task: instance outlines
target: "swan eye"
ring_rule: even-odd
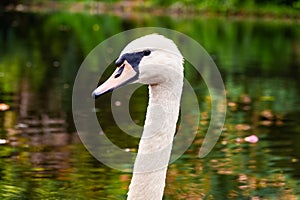
[[[149,56],[151,53],[151,51],[149,50],[145,50],[143,53],[144,56]]]

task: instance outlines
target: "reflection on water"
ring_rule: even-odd
[[[131,175],[108,168],[90,156],[81,143],[74,128],[71,115],[71,105],[72,85],[79,66],[90,50],[107,37],[124,30],[140,26],[160,26],[172,28],[187,34],[199,41],[212,55],[220,69],[227,89],[228,107],[226,122],[222,136],[213,151],[205,159],[198,159],[197,155],[210,119],[209,103],[210,99],[207,90],[200,77],[186,64],[185,74],[199,95],[201,113],[200,130],[192,145],[184,155],[169,167],[165,199],[300,199],[300,146],[299,105],[300,33],[299,24],[281,24],[277,22],[231,21],[219,19],[180,19],[173,19],[165,17],[146,18],[127,20],[108,15],[96,16],[62,13],[44,14],[1,13],[3,21],[0,26],[0,150],[0,199],[125,199]],[[147,98],[146,89],[142,88],[134,94],[135,104],[131,107],[132,117],[139,125],[143,121]],[[112,120],[103,120],[103,126],[114,142],[120,140],[120,136]],[[134,151],[137,146],[137,141],[122,136],[122,145]],[[110,109],[103,109],[110,106],[109,96],[105,96],[101,102],[103,115],[109,116]],[[257,143],[246,142],[244,138],[254,134],[260,139]],[[91,70],[97,71],[97,66],[91,66]]]

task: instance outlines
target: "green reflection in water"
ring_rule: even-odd
[[[72,85],[78,68],[86,55],[97,45],[108,37],[121,31],[142,26],[161,26],[180,31],[199,41],[212,56],[220,69],[227,89],[228,103],[228,112],[224,131],[217,145],[208,157],[201,159],[196,157],[208,125],[210,114],[209,108],[210,100],[207,90],[199,75],[186,63],[185,73],[199,95],[201,115],[200,129],[194,143],[182,157],[169,167],[165,199],[296,199],[300,197],[299,185],[300,157],[299,93],[300,43],[299,25],[274,22],[242,21],[230,21],[223,19],[196,18],[192,19],[173,19],[166,17],[152,17],[125,19],[107,15],[92,16],[85,14],[55,13],[46,14],[2,13],[0,29],[0,138],[5,144],[0,144],[0,199],[125,199],[131,175],[113,170],[103,165],[89,155],[76,136],[71,117],[71,105]],[[115,143],[132,151],[136,151],[137,141],[129,137],[121,136],[113,121],[108,118],[103,121],[105,131]],[[142,126],[147,99],[146,88],[144,87],[134,93],[131,106],[132,118]],[[110,116],[109,95],[101,100],[101,107],[106,116]],[[257,135],[260,140],[255,144],[245,143],[242,138],[253,134]],[[97,66],[91,66],[91,72],[96,72]]]

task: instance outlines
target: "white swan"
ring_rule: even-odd
[[[121,53],[116,62],[117,67],[115,71],[107,81],[94,90],[93,96],[97,97],[125,84],[137,82],[149,85],[149,100],[144,128],[134,166],[133,175],[129,188],[127,200],[158,200],[162,199],[165,185],[165,179],[173,141],[174,134],[176,129],[176,123],[178,119],[179,109],[183,83],[183,58],[180,52],[172,40],[168,39],[163,36],[155,34],[151,34],[137,39],[128,44]]]

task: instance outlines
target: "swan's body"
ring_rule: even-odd
[[[172,147],[173,139],[176,128],[176,123],[178,119],[181,95],[183,83],[183,57],[174,43],[170,40],[160,35],[152,34],[137,39],[128,44],[121,53],[120,58],[116,61],[117,69],[110,78],[93,92],[93,96],[99,96],[125,84],[132,82],[137,82],[149,85],[149,100],[144,128],[140,142],[138,152],[134,166],[133,176],[129,188],[128,199],[133,200],[158,200],[162,199],[165,185],[165,181],[167,169]]]

